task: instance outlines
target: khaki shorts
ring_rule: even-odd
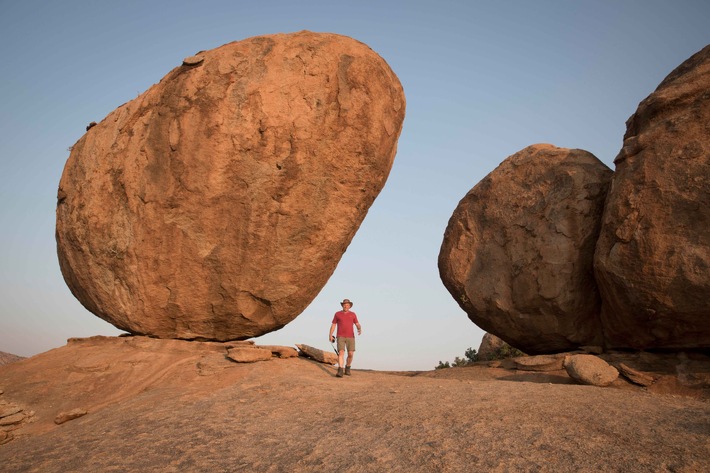
[[[337,347],[339,352],[343,352],[343,349],[347,347],[347,351],[350,353],[355,351],[355,337],[337,337]]]

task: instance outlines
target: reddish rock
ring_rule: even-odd
[[[558,148],[551,145],[540,144],[531,146],[511,156],[472,189],[461,201],[450,219],[439,255],[439,269],[443,283],[475,324],[528,354],[553,353],[601,343],[601,330],[599,320],[600,302],[592,272],[592,261],[605,197],[612,172],[593,155],[583,150]]]
[[[603,300],[602,319],[608,347],[641,349],[656,348],[684,349],[710,346],[710,45],[676,68],[652,94],[641,102],[636,112],[628,121],[623,147],[615,160],[616,168],[606,206],[595,258],[595,273]]]
[[[70,411],[60,413],[56,416],[54,420],[55,424],[59,425],[64,423],[78,418],[83,416],[87,414],[87,410],[79,408],[75,408]]]
[[[495,358],[498,351],[503,347],[507,345],[505,341],[494,335],[486,332],[483,336],[477,352],[477,358],[482,361],[491,360]]]
[[[285,326],[305,309],[328,280],[388,176],[393,162],[405,112],[405,98],[399,81],[384,60],[364,44],[344,36],[304,32],[255,37],[191,56],[138,98],[116,109],[75,143],[59,184],[56,233],[60,266],[70,290],[88,310],[122,330],[156,337],[224,341],[261,335]]]
[[[563,369],[564,356],[560,355],[556,356],[546,355],[537,355],[539,356],[521,357],[513,359],[516,369],[526,371],[535,371],[540,372],[551,371],[555,371]]]
[[[272,345],[259,345],[258,348],[269,350],[275,356],[282,358],[290,358],[298,356],[298,352],[295,348],[286,346]]]
[[[302,344],[296,344],[296,345],[302,354],[307,357],[323,363],[333,365],[338,363],[338,357],[335,353],[324,351],[308,345]]]
[[[654,381],[654,377],[647,374],[634,369],[630,367],[623,363],[619,363],[618,368],[619,372],[626,378],[632,382],[639,385],[644,386],[650,386]]]
[[[260,361],[269,361],[272,357],[272,351],[268,349],[257,347],[236,347],[228,349],[227,357],[235,362],[244,363],[250,363]]]
[[[619,372],[612,366],[602,359],[592,355],[571,355],[564,358],[563,365],[569,376],[579,383],[584,384],[602,387],[607,386],[617,379]]]

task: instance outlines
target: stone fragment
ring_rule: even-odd
[[[0,418],[0,426],[4,426],[15,425],[20,423],[24,420],[26,416],[22,411],[17,413]]]
[[[710,196],[710,49],[707,45],[669,74],[652,94],[642,101],[634,115],[628,121],[623,147],[615,160],[616,167],[606,205],[595,257],[595,274],[603,300],[602,319],[607,347],[629,349],[680,349],[710,347]]]
[[[644,386],[650,386],[655,381],[654,377],[637,370],[635,370],[623,363],[619,363],[618,367],[621,374],[632,382],[639,385]]]
[[[204,57],[200,55],[196,55],[188,57],[187,57],[183,60],[182,64],[186,66],[193,66],[198,65],[204,62]]]
[[[232,360],[239,363],[249,363],[261,361],[267,361],[272,358],[272,354],[271,350],[257,347],[236,347],[228,349],[227,357]]]
[[[513,359],[516,369],[526,371],[535,371],[540,372],[561,370],[563,367],[564,356],[538,355],[537,356],[519,357]]]
[[[579,383],[603,387],[609,385],[618,378],[618,370],[601,359],[593,355],[579,354],[581,355],[569,355],[565,357],[563,365],[569,376]]]
[[[270,350],[273,355],[282,358],[289,358],[298,356],[298,351],[292,347],[287,346],[267,345],[260,345],[257,347],[264,349]]]
[[[333,365],[338,363],[338,356],[334,353],[322,350],[303,344],[296,344],[296,346],[304,356],[308,357],[320,362],[328,364]]]
[[[604,202],[612,172],[593,155],[583,150],[558,148],[544,143],[526,148],[508,158],[480,182],[461,200],[448,223],[439,255],[439,269],[442,282],[475,324],[526,353],[541,354],[568,351],[582,345],[602,344],[602,336],[599,318],[600,302],[592,272],[592,263]]]
[[[143,94],[112,112],[74,145],[59,183],[56,232],[59,261],[64,278],[76,298],[95,315],[130,333],[166,338],[226,341],[258,336],[283,327],[303,311],[324,286],[385,183],[393,163],[405,111],[405,98],[400,82],[385,61],[365,44],[342,35],[306,32],[255,37],[199,53],[205,62],[196,67],[179,66]]]
[[[55,417],[54,422],[55,424],[59,425],[83,416],[89,413],[84,409],[79,408],[75,408],[70,411],[60,413]]]

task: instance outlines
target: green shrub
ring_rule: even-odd
[[[477,361],[489,361],[526,356],[523,352],[518,349],[513,347],[506,343],[485,360],[480,357],[479,356],[476,350],[470,347],[464,352],[464,358],[456,357],[452,363],[439,361],[439,363],[434,369],[441,369],[453,367],[460,367],[472,364]]]

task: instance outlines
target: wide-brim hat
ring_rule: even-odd
[[[351,308],[353,306],[353,302],[348,299],[345,299],[340,303],[342,307],[345,303],[350,304]]]

